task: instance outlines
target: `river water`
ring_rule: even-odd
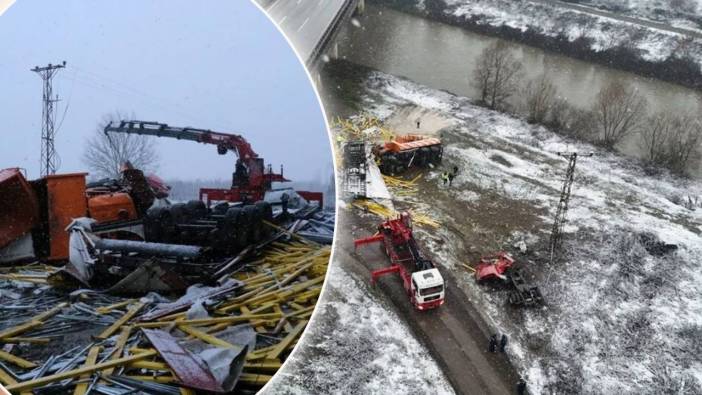
[[[477,98],[478,93],[471,83],[473,72],[482,50],[500,39],[473,33],[461,28],[373,4],[367,4],[366,12],[357,18],[358,23],[350,24],[339,34],[339,56],[355,63],[370,67],[389,74],[406,77],[414,81],[433,88],[446,90],[461,96]],[[674,84],[638,76],[634,74],[579,60],[508,41],[509,48],[522,63],[525,81],[546,72],[556,87],[560,96],[576,107],[583,108],[589,107],[602,86],[612,80],[619,80],[631,85],[647,99],[650,112],[701,111],[702,107],[700,93]],[[639,149],[635,136],[623,145],[622,150],[629,155],[637,155]]]

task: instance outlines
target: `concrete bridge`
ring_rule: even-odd
[[[319,64],[326,57],[336,57],[337,53],[336,36],[342,26],[349,22],[354,12],[363,12],[365,5],[365,0],[256,0],[268,14],[278,25],[290,40],[312,75],[316,78],[316,71]]]

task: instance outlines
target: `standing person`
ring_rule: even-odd
[[[500,342],[500,351],[504,353],[507,343],[508,340],[506,335],[504,334],[502,334]]]
[[[492,335],[491,335],[489,343],[489,351],[493,353],[496,351],[497,341],[497,336],[498,335],[494,334]]]
[[[441,177],[443,181],[443,185],[445,186],[449,180],[449,177],[448,172],[443,172],[441,176]]]
[[[453,168],[453,170],[454,176],[458,174],[458,170],[459,170],[458,166],[454,165]]]
[[[418,118],[416,120],[417,129],[420,129],[420,126],[421,120],[422,119]]]
[[[452,185],[452,182],[456,175],[454,172],[449,172],[448,175],[449,187],[453,186]]]
[[[526,383],[523,378],[520,377],[519,382],[518,380],[516,388],[517,390],[517,394],[520,395],[526,395],[526,390],[527,386]]]

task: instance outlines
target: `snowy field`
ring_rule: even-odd
[[[628,0],[624,1],[620,0],[571,0],[573,2],[594,7],[628,16],[647,19],[658,22],[668,23],[673,26],[689,29],[694,29],[702,31],[702,0]]]
[[[631,46],[639,51],[642,58],[648,61],[662,61],[669,57],[678,46],[684,37],[680,34],[660,30],[574,10],[567,9],[554,5],[523,0],[443,0],[447,5],[443,12],[454,17],[468,19],[475,18],[481,24],[496,26],[506,26],[523,31],[529,30],[551,37],[563,35],[572,41],[582,37],[592,39],[591,50],[600,51],[622,45]],[[696,39],[686,43],[685,50],[676,54],[689,53],[702,65],[702,40]],[[420,9],[426,9],[426,2],[418,1],[416,6]]]
[[[452,387],[426,348],[417,341],[402,320],[387,303],[376,298],[375,293],[368,288],[368,282],[345,270],[342,262],[337,261],[330,264],[324,290],[312,319],[301,340],[283,367],[265,388],[262,394],[411,394],[454,394]]]
[[[510,335],[509,353],[520,372],[525,375],[533,393],[644,394],[663,393],[702,394],[702,208],[690,209],[683,202],[702,198],[702,182],[684,180],[667,175],[657,178],[649,176],[629,158],[602,151],[593,146],[565,139],[538,126],[529,125],[521,120],[472,105],[469,100],[421,86],[409,81],[373,71],[365,81],[362,99],[365,110],[385,120],[413,105],[431,111],[454,125],[443,132],[446,137],[445,163],[458,164],[462,170],[451,188],[443,191],[446,198],[459,200],[467,206],[476,205],[482,193],[497,192],[514,201],[526,202],[543,214],[538,230],[530,234],[515,232],[503,248],[510,248],[515,241],[525,241],[531,252],[518,258],[529,263],[528,271],[536,280],[548,304],[543,309],[510,312],[504,308],[504,296],[475,285],[468,271],[459,272],[458,268],[465,259],[450,250],[452,242],[461,242],[443,226],[437,235],[449,243],[432,244],[441,261],[462,280],[464,294],[477,306],[483,306],[484,319],[499,331]],[[566,231],[563,257],[552,268],[544,261],[545,249],[567,161],[555,154],[560,151],[595,152],[594,158],[579,158]],[[647,242],[648,238],[678,245],[676,253],[658,254]],[[435,209],[431,214],[440,222],[456,224],[457,219]],[[428,178],[438,184],[440,169],[430,172]],[[425,244],[432,245],[430,236],[419,234]],[[423,205],[430,210],[435,205]]]

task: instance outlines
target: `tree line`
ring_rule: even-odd
[[[511,112],[515,109],[509,104],[515,102],[518,109],[525,115],[528,122],[545,126],[558,133],[592,143],[612,151],[626,138],[637,135],[643,158],[648,164],[666,168],[679,175],[688,175],[688,170],[699,157],[702,146],[702,115],[698,113],[670,113],[657,110],[651,112],[645,98],[635,89],[618,80],[612,80],[601,88],[590,107],[586,109],[577,109],[559,95],[547,72],[523,84],[523,66],[511,52],[505,42],[499,41],[482,51],[472,77],[472,83],[478,89],[481,104],[493,110]],[[517,100],[510,100],[517,95]]]

